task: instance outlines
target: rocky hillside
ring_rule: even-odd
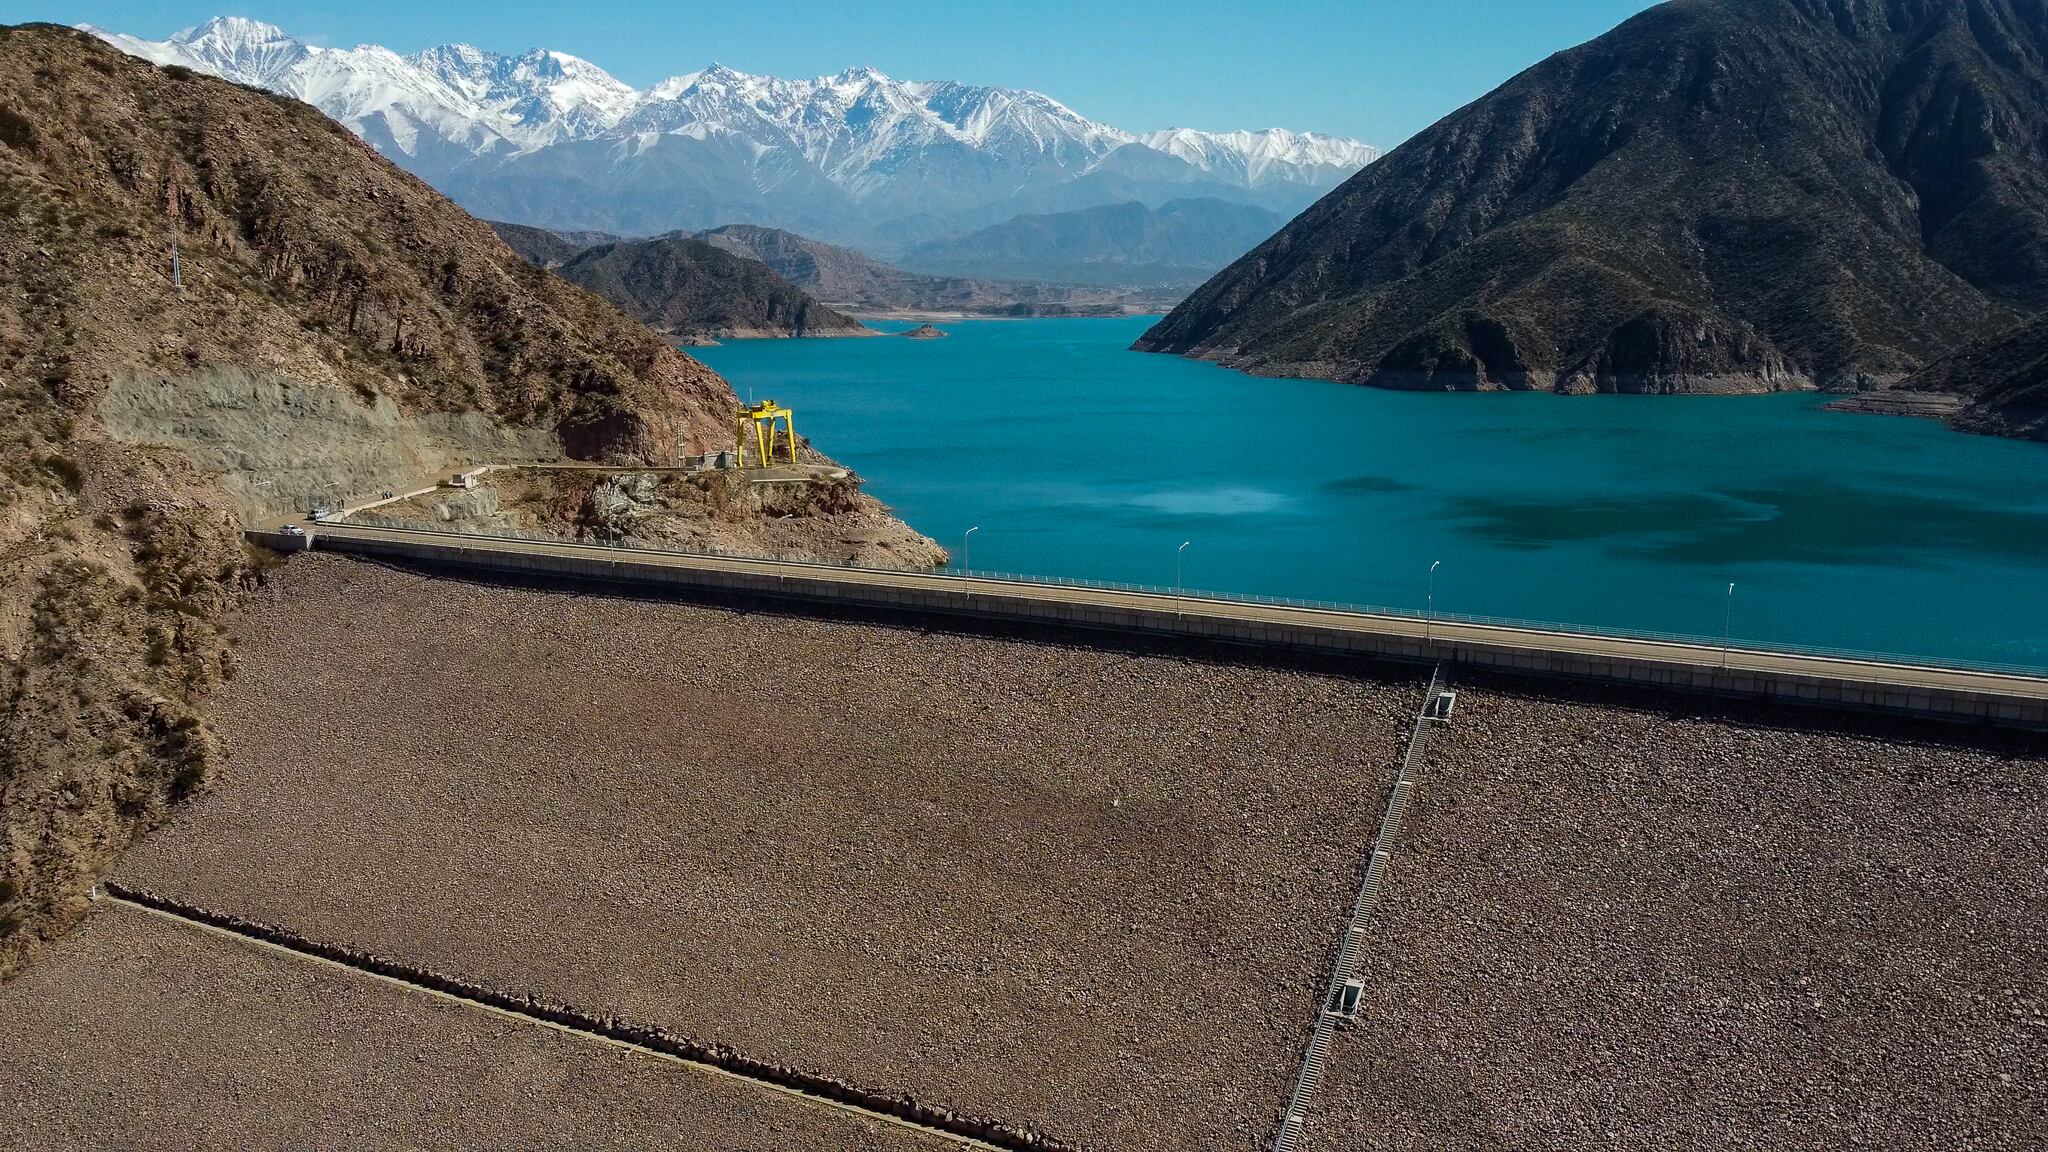
[[[628,241],[602,234],[574,233],[495,221],[489,226],[527,262],[557,272],[613,301],[626,311],[665,333],[689,340],[739,336],[865,335],[858,323],[814,299],[775,265],[790,260],[768,261],[734,243],[713,242],[709,237],[662,236],[649,241]],[[863,261],[857,254],[816,244],[817,248]],[[808,245],[802,238],[765,229],[753,229]],[[777,255],[794,252],[793,244]]]
[[[1915,394],[1926,392],[1960,397],[1964,405],[1949,418],[1951,423],[1964,430],[2048,441],[2048,312],[2028,322],[1991,339],[1976,343],[1934,364],[1901,383],[1895,392],[1880,394],[1910,404]]]
[[[1552,57],[1422,133],[1344,184],[1196,292],[1138,343],[1140,349],[1188,354],[1267,374],[1322,376],[1390,387],[1683,391],[1872,386],[1895,380],[2048,304],[2048,6],[2037,0],[1676,0],[1648,11],[1595,41]]]
[[[969,310],[1014,303],[1016,298],[996,285],[964,278],[924,276],[899,269],[853,250],[820,242],[788,231],[747,224],[734,224],[699,232],[695,238],[725,251],[760,262],[822,301],[863,311],[931,310]]]
[[[1042,215],[1026,215],[968,234],[919,245],[905,254],[902,261],[911,268],[965,275],[1010,275],[1060,283],[1171,286],[1195,285],[1272,234],[1282,218],[1256,206],[1208,198],[1172,200],[1155,209],[1137,201]]]
[[[308,105],[131,58],[83,34],[47,25],[0,29],[0,975],[79,915],[98,869],[174,799],[204,784],[217,759],[206,706],[235,663],[219,619],[273,559],[247,549],[242,517],[414,479],[457,460],[574,457],[639,463],[729,444],[733,392],[721,378],[597,297],[525,263],[493,233]]]
[[[554,268],[562,277],[596,292],[657,331],[687,340],[751,337],[861,336],[871,334],[859,322],[824,305],[758,261],[740,256],[685,235],[670,235],[642,241],[622,241],[585,248]]]

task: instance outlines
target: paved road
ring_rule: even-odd
[[[729,558],[660,551],[385,528],[353,524],[323,524],[314,529],[316,536],[397,543],[424,539],[485,551],[580,558],[608,557],[635,565],[728,572],[866,586],[1027,599],[1047,603],[1171,613],[1217,622],[1274,623],[1393,638],[1432,640],[1441,645],[1461,644],[1718,668],[1724,664],[1721,647],[1697,642],[1653,640],[1441,619],[1432,623],[1418,618],[1365,612],[1264,604],[1196,595],[1127,591],[927,572],[862,569],[798,562]],[[1902,690],[1977,692],[2029,701],[2048,701],[2048,677],[1990,672],[1736,647],[1725,652],[1725,665],[1730,671],[1815,677]]]

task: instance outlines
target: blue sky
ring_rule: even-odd
[[[1219,0],[1029,0],[1021,4],[930,0],[658,2],[654,0],[589,0],[576,4],[514,0],[353,0],[346,4],[270,0],[14,0],[5,19],[86,22],[157,39],[214,15],[241,15],[268,21],[316,43],[341,46],[372,41],[403,52],[457,40],[508,53],[539,45],[583,56],[637,86],[717,61],[743,71],[789,76],[819,76],[864,63],[905,79],[946,79],[1038,89],[1086,115],[1133,131],[1178,126],[1211,129],[1284,127],[1344,134],[1388,148],[1549,54],[1589,38],[1650,5],[1646,0],[1286,0],[1274,5]]]

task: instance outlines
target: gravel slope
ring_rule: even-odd
[[[1763,727],[1773,713],[1655,712],[1596,696],[1537,698],[1466,686],[1455,722],[1437,738],[1362,975],[1369,989],[1358,1026],[1340,1039],[1312,1130],[1314,1149],[2012,1149],[2048,1147],[2048,816],[2048,748],[2013,735],[1979,747],[1918,741],[1974,738],[1968,730],[1912,729],[1848,717],[1849,732]]]
[[[129,857],[119,875],[136,885],[480,980],[729,1042],[748,1052],[1111,1149],[1245,1148],[1269,1138],[1420,687],[1252,666],[440,581],[328,556],[301,555],[238,621],[240,671],[223,704],[229,757],[219,786]]]
[[[141,912],[104,906],[19,979],[0,986],[0,1145],[16,1149],[413,1148],[445,1150],[558,1147],[633,1150],[845,1149],[849,1152],[938,1152],[958,1145],[746,1084],[416,994],[325,965],[271,953]]]

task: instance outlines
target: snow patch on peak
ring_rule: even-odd
[[[1277,185],[1328,187],[1378,156],[1377,150],[1351,139],[1281,130],[1217,133],[1178,129],[1136,135],[1085,117],[1038,91],[950,82],[899,81],[867,65],[807,81],[750,75],[718,63],[636,90],[585,59],[544,48],[508,56],[460,42],[402,56],[377,46],[315,48],[266,23],[222,16],[159,42],[81,26],[129,53],[163,64],[177,64],[307,100],[433,180],[476,158],[513,156],[579,140],[606,140],[636,151],[667,135],[740,140],[778,165],[805,165],[859,201],[878,195],[915,198],[943,185],[958,205],[1045,188],[1090,172],[1119,150],[1138,144],[1183,161],[1206,178],[1248,189]]]
[[[702,71],[682,74],[664,79],[648,90],[645,96],[645,102],[651,102],[672,100],[697,84],[704,74]]]
[[[164,42],[152,45],[158,52],[142,54],[158,63],[180,63],[198,70],[220,75],[241,83],[269,87],[285,72],[322,51],[292,37],[276,26],[239,17],[215,17],[194,28],[185,29]]]
[[[213,17],[197,27],[185,29],[171,37],[171,42],[188,45],[208,40],[220,44],[256,44],[282,40],[297,41],[278,26],[242,17]]]
[[[1379,149],[1354,140],[1315,133],[1297,133],[1281,127],[1256,131],[1211,132],[1188,129],[1170,129],[1137,135],[1136,142],[1207,171],[1232,170],[1240,172],[1249,186],[1256,187],[1278,180],[1305,182],[1304,176],[1324,170],[1356,171],[1379,158]]]
[[[859,66],[844,70],[835,76],[819,78],[816,83],[820,86],[842,89],[853,88],[865,88],[896,84],[889,76],[877,69],[867,66]]]

